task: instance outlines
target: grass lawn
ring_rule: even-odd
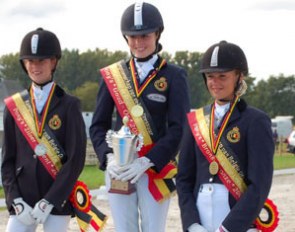
[[[102,185],[104,184],[104,172],[100,170],[99,170],[97,166],[85,166],[79,178],[79,180],[80,180],[87,184],[88,188],[90,189],[94,189],[98,188]],[[295,168],[295,155],[288,153],[276,153],[274,159],[274,166],[275,170],[282,169]],[[0,198],[4,198],[3,188],[0,187]]]
[[[274,169],[277,170],[282,169],[295,168],[295,155],[290,153],[283,153],[279,155],[277,153],[274,157]]]

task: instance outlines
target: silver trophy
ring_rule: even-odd
[[[123,119],[123,125],[120,130],[116,132],[112,130],[108,130],[106,137],[106,141],[109,147],[112,148],[117,165],[122,166],[122,167],[131,163],[134,159],[138,157],[136,152],[140,151],[143,145],[143,139],[142,135],[138,135],[132,134],[128,126],[127,127],[128,118],[126,115]],[[111,189],[108,191],[114,193],[129,194],[135,190],[134,185],[127,181],[125,182],[112,179],[111,182]]]

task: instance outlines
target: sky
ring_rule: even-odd
[[[243,49],[248,60],[250,74],[259,80],[282,74],[286,76],[295,75],[295,64],[294,60],[295,50],[295,0],[145,0],[156,6],[162,14],[165,28],[160,41],[163,46],[163,50],[173,55],[176,51],[203,52],[213,44],[223,40],[237,44]],[[58,36],[62,49],[78,49],[81,53],[90,50],[101,49],[129,51],[128,47],[120,32],[120,22],[123,11],[136,0],[12,0],[0,0],[0,26],[1,30],[0,41],[0,56],[11,53],[15,53],[19,51],[21,41],[25,34],[39,27],[52,31]]]

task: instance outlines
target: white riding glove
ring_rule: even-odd
[[[138,180],[148,168],[149,168],[155,165],[154,164],[150,162],[150,160],[146,157],[139,157],[141,158],[136,158],[132,163],[121,168],[121,171],[123,171],[123,173],[119,175],[118,179],[122,181],[126,181],[131,180],[130,182],[133,184],[137,182]]]
[[[192,224],[188,229],[188,232],[208,232],[208,230],[199,224],[197,223]]]
[[[107,156],[107,165],[106,169],[109,174],[111,178],[116,179],[118,179],[120,173],[122,173],[121,171],[121,167],[118,165],[117,164],[113,153],[108,153]]]
[[[35,221],[31,214],[32,210],[33,210],[31,206],[29,206],[21,197],[19,198],[14,199],[12,205],[15,211],[17,219],[23,223],[23,224],[27,225],[31,225],[35,223]]]
[[[43,198],[38,202],[36,203],[34,208],[32,212],[32,215],[35,220],[35,223],[38,224],[38,223],[43,224],[46,220],[53,208],[53,205],[48,202],[48,201]]]

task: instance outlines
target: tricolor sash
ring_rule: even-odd
[[[247,186],[244,180],[237,162],[236,161],[234,166],[230,160],[230,159],[234,159],[232,152],[226,150],[226,145],[222,143],[220,138],[222,134],[219,134],[214,140],[218,142],[212,142],[213,138],[209,136],[213,136],[212,127],[213,120],[212,115],[212,111],[208,113],[208,107],[206,108],[201,108],[194,111],[188,113],[188,121],[193,135],[197,143],[199,148],[209,163],[216,162],[219,168],[217,174],[223,183],[235,199],[238,200],[246,190]],[[263,209],[267,212],[268,216],[267,220],[262,220],[259,216],[255,221],[257,228],[265,232],[269,232],[274,230],[277,226],[279,221],[277,208],[271,200],[267,199],[263,207]],[[220,131],[223,131],[225,128],[228,120],[234,108],[237,101],[236,102],[236,98],[228,113],[225,117],[223,125],[221,127]],[[203,113],[207,112],[207,114]]]
[[[144,145],[139,154],[140,157],[146,155],[154,145],[154,141],[156,141],[157,136],[157,132],[150,115],[143,102],[139,97],[146,85],[138,90],[137,82],[131,77],[125,62],[122,60],[100,70],[103,78],[116,105],[118,111],[122,118],[126,115],[129,119],[128,124],[131,132],[135,134],[141,134],[143,137]],[[149,178],[149,189],[155,200],[160,202],[166,198],[170,197],[171,194],[175,192],[175,186],[172,179],[176,174],[176,165],[172,161],[162,169],[160,173],[155,172],[152,168],[148,169],[146,172]],[[134,107],[138,106],[139,104],[143,109],[143,115],[134,117],[131,112]],[[156,75],[151,75],[145,83],[149,83]],[[160,65],[160,68],[163,64],[163,60]]]
[[[39,136],[40,132],[35,125],[35,121],[28,91],[25,90],[21,93],[17,93],[12,96],[5,99],[4,101],[16,124],[32,149],[36,152],[40,147],[45,152],[41,155],[36,154],[38,158],[52,178],[55,179],[62,166],[61,158],[63,157],[65,153],[53,134],[47,126],[43,127],[42,136]],[[74,207],[74,211],[81,231],[84,232],[91,226],[95,231],[99,231],[105,224],[107,217],[98,210],[91,202],[91,197],[87,187],[82,181],[77,181],[73,189],[69,200]]]

